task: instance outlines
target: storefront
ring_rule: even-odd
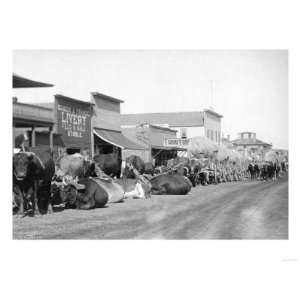
[[[84,151],[91,157],[98,154],[116,153],[121,159],[125,159],[132,151],[135,153],[139,152],[144,153],[145,147],[128,139],[122,134],[120,126],[120,105],[123,101],[112,97],[97,93],[92,93],[92,102],[83,101],[62,95],[55,95],[55,102],[33,104],[21,103],[15,101],[13,105],[14,111],[14,127],[22,127],[23,131],[18,133],[25,133],[28,138],[28,147],[36,150],[50,148],[54,151],[54,156],[57,157],[64,153],[71,154]],[[49,132],[45,132],[45,128],[49,128]]]
[[[116,153],[120,159],[124,160],[132,154],[142,153],[146,150],[144,147],[138,144],[131,141],[127,138],[119,131],[106,130],[94,128],[93,133],[94,131],[95,154],[101,154]]]
[[[46,108],[31,104],[19,103],[17,97],[13,97],[13,147],[21,148],[26,146],[26,150],[33,150],[41,143],[41,136],[38,131],[43,131],[42,143],[43,143],[46,149],[52,151],[56,144],[60,143],[59,137],[55,136],[53,131],[54,123],[52,109]],[[12,80],[13,89],[26,88],[42,88],[53,87],[53,84],[46,83],[32,80],[15,74],[13,73]]]
[[[168,139],[176,138],[176,130],[165,127],[147,124],[143,124],[139,126],[122,126],[122,133],[129,139],[134,142],[144,146],[145,148],[143,155],[138,155],[142,157],[145,162],[150,162],[156,166],[159,165],[165,165],[167,162],[167,160],[174,158],[178,156],[178,152],[186,151],[186,149],[182,147],[174,146],[170,146],[165,144],[165,140]]]
[[[133,153],[144,153],[146,147],[136,142],[132,141],[122,134],[120,124],[120,104],[125,101],[96,92],[92,92],[91,95],[91,101],[93,104],[93,131],[94,153],[97,154],[101,154],[116,153],[120,159],[124,160]]]

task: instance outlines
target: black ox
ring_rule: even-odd
[[[16,209],[21,214],[23,214],[25,210],[33,215],[36,213],[47,213],[48,209],[52,210],[51,203],[49,202],[51,197],[51,181],[55,171],[55,165],[50,153],[44,153],[42,160],[34,153],[30,152],[20,152],[13,155],[13,183],[14,199],[16,203]]]

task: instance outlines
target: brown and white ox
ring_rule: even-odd
[[[138,181],[134,180],[114,179],[104,173],[94,161],[85,161],[83,157],[79,154],[74,155],[65,155],[59,158],[56,165],[56,177],[53,183],[53,198],[57,199],[60,198],[61,200],[67,207],[83,209],[102,207],[106,205],[106,203],[123,202],[126,198],[132,197],[141,198],[146,198],[146,193],[142,185]]]

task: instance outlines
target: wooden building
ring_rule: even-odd
[[[42,107],[35,105],[23,103],[19,103],[17,98],[13,98],[13,125],[13,149],[16,145],[15,137],[18,136],[18,133],[30,132],[30,139],[28,143],[28,147],[32,149],[36,147],[37,138],[40,139],[40,135],[36,134],[37,130],[44,130],[47,134],[48,144],[47,149],[53,150],[54,144],[54,137],[53,133],[54,123],[55,123],[52,116],[52,110],[47,108]],[[12,79],[12,84],[13,88],[39,88],[52,87],[55,85],[32,80],[18,75],[14,73]],[[58,140],[58,137],[55,137],[55,140]]]
[[[176,135],[177,131],[169,128],[150,124],[140,124],[140,125],[123,128],[122,129],[123,134],[131,140],[145,147],[145,150],[135,153],[128,151],[127,156],[131,154],[136,154],[140,156],[145,162],[150,162],[155,165],[159,165],[166,164],[167,160],[173,158],[177,157],[178,151],[186,151],[186,149],[184,148],[173,146],[166,146],[165,139],[176,139]]]
[[[211,109],[206,109],[203,111],[179,112],[155,113],[148,113],[126,114],[121,114],[122,120],[122,128],[127,128],[134,127],[141,124],[145,123],[159,126],[163,127],[167,127],[171,129],[176,130],[176,138],[189,138],[197,136],[204,136],[208,138],[217,144],[221,144],[221,121],[223,116],[217,113]]]
[[[92,93],[92,101],[84,101],[58,94],[54,95],[54,102],[29,104],[16,101],[13,102],[13,112],[14,127],[21,127],[23,132],[29,137],[28,147],[35,150],[49,148],[55,151],[54,156],[56,157],[65,152],[71,154],[84,151],[91,157],[100,153],[115,153],[121,157],[122,151],[129,150],[144,150],[143,146],[131,141],[122,134],[120,126],[120,105],[123,101],[109,96],[98,93]],[[49,128],[49,132],[45,132],[45,127]],[[46,142],[48,137],[49,143]]]

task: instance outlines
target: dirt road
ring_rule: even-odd
[[[189,195],[181,196],[154,196],[149,200],[128,200],[124,203],[112,204],[105,208],[87,211],[69,210],[44,216],[20,218],[13,216],[13,239],[20,239],[288,239],[288,178],[284,177],[272,182],[251,181],[205,186],[200,186],[193,188]]]

